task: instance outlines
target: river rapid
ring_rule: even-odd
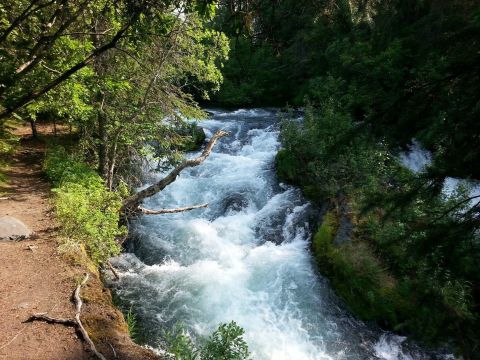
[[[304,199],[298,189],[279,183],[274,170],[274,158],[279,148],[279,121],[274,111],[255,109],[231,111],[212,110],[212,118],[199,122],[209,137],[218,129],[230,130],[231,136],[221,139],[208,159],[198,167],[185,170],[171,186],[145,202],[145,207],[155,209],[180,207],[208,202],[210,207],[180,214],[144,216],[134,222],[130,250],[112,261],[120,270],[120,280],[111,283],[115,293],[127,307],[131,306],[137,317],[145,344],[160,350],[165,330],[181,322],[193,337],[208,336],[219,324],[233,320],[245,329],[245,338],[254,359],[263,360],[376,359],[420,359],[449,358],[423,351],[402,337],[384,331],[355,319],[331,290],[328,281],[318,273],[309,250],[311,228],[318,214],[315,208]],[[163,174],[155,174],[153,178],[161,178]]]

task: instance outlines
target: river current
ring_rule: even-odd
[[[189,205],[208,203],[208,208],[178,214],[143,216],[133,224],[133,238],[130,251],[112,261],[120,270],[120,280],[111,283],[114,291],[124,304],[128,304],[137,316],[145,343],[156,350],[161,348],[163,331],[181,323],[193,337],[209,335],[219,324],[233,320],[245,329],[245,338],[254,359],[263,360],[378,359],[429,359],[445,357],[424,352],[404,338],[364,323],[354,318],[333,292],[327,280],[318,273],[309,249],[310,230],[317,213],[296,188],[279,183],[274,170],[274,157],[279,148],[279,126],[275,111],[254,109],[231,111],[212,110],[212,118],[199,122],[209,137],[219,128],[231,132],[231,136],[221,139],[208,159],[198,167],[185,170],[167,189],[146,201],[144,206],[153,209],[183,207]],[[163,174],[155,174],[153,178],[161,178]]]

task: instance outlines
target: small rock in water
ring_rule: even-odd
[[[32,232],[24,223],[17,219],[13,217],[9,216],[0,217],[0,240],[20,240],[29,238],[31,236]]]

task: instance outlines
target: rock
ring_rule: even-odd
[[[249,202],[247,198],[245,193],[234,193],[225,197],[222,202],[222,209],[223,213],[227,213],[232,211],[236,212],[240,211],[248,206]]]
[[[337,246],[350,242],[351,240],[352,235],[354,227],[349,217],[345,215],[341,215],[339,220],[339,224],[337,232],[333,241],[333,244]]]
[[[206,135],[205,131],[202,127],[196,126],[195,126],[193,130],[193,136],[195,145],[198,147],[202,146],[206,139]]]
[[[9,216],[0,217],[0,240],[20,240],[29,238],[32,234],[32,232],[24,223],[17,219],[13,217]]]
[[[351,214],[351,210],[348,204],[344,198],[340,204],[340,214],[338,228],[337,232],[333,241],[333,244],[337,246],[350,242],[353,234],[354,226],[350,218]]]

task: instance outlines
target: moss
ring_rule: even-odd
[[[313,252],[322,273],[329,277],[334,288],[339,296],[343,298],[352,311],[364,320],[375,320],[392,328],[401,326],[401,322],[411,307],[399,293],[397,281],[387,272],[369,245],[364,242],[354,239],[352,243],[336,246],[333,242],[337,230],[338,216],[332,211],[328,211],[312,241]]]

